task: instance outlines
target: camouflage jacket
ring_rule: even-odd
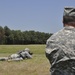
[[[52,69],[58,67],[56,68],[60,68],[64,69],[68,67],[66,66],[72,65],[69,67],[74,66],[75,66],[75,28],[73,27],[67,27],[69,26],[65,27],[61,30],[58,32],[54,34],[47,40],[46,45],[46,55],[50,62],[51,66]],[[70,63],[68,64],[68,60],[70,62],[74,61],[73,65],[72,63]]]

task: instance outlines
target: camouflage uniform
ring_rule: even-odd
[[[46,51],[46,55],[49,60],[51,64],[51,70],[50,68],[51,74],[52,75],[75,75],[75,7],[65,7],[64,10],[63,20],[64,28],[50,37],[47,41]]]
[[[25,48],[25,50],[22,50],[18,52],[7,57],[0,57],[0,61],[7,61],[5,60],[10,61],[14,61],[12,60],[16,61],[19,61],[25,59],[31,59],[32,58],[32,54],[34,54],[30,52],[29,48]]]
[[[25,58],[30,59],[32,58],[32,54],[29,49],[30,48],[25,48],[25,50],[23,50],[17,53],[19,56],[20,54],[20,58],[21,56],[23,59],[27,59]]]
[[[61,30],[50,37],[47,41],[46,51],[46,55],[50,62],[51,66],[50,71],[51,71],[51,75],[75,75],[75,28],[70,26],[67,26],[65,27]]]

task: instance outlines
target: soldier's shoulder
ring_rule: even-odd
[[[49,38],[48,40],[52,39],[52,40],[59,37],[60,36],[61,37],[64,32],[64,29],[63,29],[59,30],[59,31],[55,33],[50,37]]]

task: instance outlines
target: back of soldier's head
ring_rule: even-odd
[[[71,25],[75,25],[75,7],[65,7],[64,9],[63,22],[65,24]]]

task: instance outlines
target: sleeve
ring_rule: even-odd
[[[27,58],[32,58],[32,56],[27,52],[26,54]]]
[[[49,60],[51,64],[54,64],[63,58],[65,54],[64,53],[62,48],[60,47],[59,46],[58,42],[57,42],[54,40],[47,40],[46,45],[46,49],[45,53],[46,51],[46,56]]]

